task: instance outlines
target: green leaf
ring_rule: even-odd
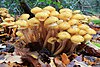
[[[91,20],[91,22],[93,22],[95,24],[99,24],[100,26],[100,20]]]
[[[92,42],[93,44],[100,48],[100,44],[98,43]]]
[[[45,0],[39,0],[39,2],[45,2]]]
[[[47,4],[51,4],[52,2],[53,1],[49,0],[47,2]]]

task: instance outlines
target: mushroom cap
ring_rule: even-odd
[[[77,27],[84,30],[90,29],[89,28],[89,26],[85,24],[81,24]]]
[[[58,17],[59,16],[59,12],[55,11],[52,11],[50,14],[50,16],[53,16]]]
[[[16,34],[16,35],[20,37],[24,35],[23,34],[21,31],[17,31]]]
[[[14,25],[7,27],[10,28],[17,28],[19,26],[15,25],[15,21],[14,24]]]
[[[84,38],[87,42],[88,41],[92,39],[92,35],[88,34],[86,34],[85,36],[84,34]]]
[[[86,30],[88,34],[96,34],[96,31],[93,29],[90,28]]]
[[[48,13],[46,14],[50,15],[50,11],[46,10],[43,10],[43,12]]]
[[[68,12],[63,12],[65,13],[60,13],[59,16],[60,19],[64,20],[68,20],[72,17],[72,13]]]
[[[23,27],[27,27],[28,25],[28,23],[24,20],[19,20],[15,22],[15,25],[18,25]]]
[[[83,23],[88,23],[90,20],[90,16],[82,15],[86,18],[80,21]]]
[[[81,12],[80,10],[77,10],[73,11],[73,14],[77,14]]]
[[[57,36],[58,38],[62,40],[66,39],[70,39],[71,37],[71,36],[68,32],[64,31],[60,32],[57,34]]]
[[[60,9],[59,13],[60,12],[61,13],[68,12],[72,13],[72,10],[71,10],[67,8],[63,8],[65,9]]]
[[[4,23],[0,23],[1,26],[6,26],[10,25],[6,22],[2,22]]]
[[[58,20],[57,23],[58,25],[64,21],[62,20]]]
[[[10,22],[16,20],[12,17],[8,18],[4,18],[6,19],[3,21],[7,22]]]
[[[45,24],[45,27],[49,26],[48,27],[48,28],[53,29],[59,29],[59,27],[57,23],[53,23],[51,24],[46,26]]]
[[[52,16],[48,18],[47,18],[44,23],[44,25],[49,25],[58,21],[58,18],[53,16]]]
[[[7,13],[3,12],[2,12],[1,16],[6,17]]]
[[[77,33],[81,30],[80,29],[76,27],[72,27],[67,30],[67,31],[72,34],[79,34]]]
[[[12,16],[9,14],[6,15],[8,19],[9,18]]]
[[[80,14],[76,14],[72,16],[72,20],[73,19],[81,20],[84,19],[84,16]]]
[[[11,23],[5,22],[1,23],[0,25],[5,26],[11,26],[15,25],[15,22],[9,22]]]
[[[40,21],[45,21],[49,15],[47,13],[43,12],[40,12],[36,14],[35,17]]]
[[[8,11],[6,8],[5,8],[0,8],[0,13],[6,13],[7,15]]]
[[[62,30],[68,30],[66,29],[70,28],[70,24],[66,22],[63,22],[59,24],[59,28]]]
[[[10,26],[14,26],[15,24],[15,22],[11,22],[7,24]]]
[[[34,26],[34,24],[40,24],[40,21],[36,18],[34,17],[32,18],[27,21],[30,26]]]
[[[79,35],[85,35],[87,32],[84,30],[80,30],[79,33]]]
[[[38,7],[33,8],[31,9],[31,13],[35,14],[42,11],[42,8]]]
[[[76,19],[72,19],[67,22],[71,25],[79,24],[79,20]]]
[[[46,6],[48,7],[44,7],[43,10],[47,10],[51,12],[57,10],[55,8],[51,6]]]
[[[22,14],[20,17],[21,20],[29,20],[27,19],[31,16],[28,14]]]
[[[84,38],[80,35],[73,35],[71,38],[71,40],[72,42],[77,44],[83,42],[84,40]]]

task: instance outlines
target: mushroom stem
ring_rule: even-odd
[[[58,51],[58,48],[59,50],[62,45],[61,41],[57,49],[55,50]]]
[[[39,38],[39,33],[37,28],[35,31],[34,29],[34,35],[35,33],[36,42]]]
[[[70,52],[69,51],[71,48],[71,44],[72,44],[71,40],[68,40],[65,50],[66,52]]]
[[[25,41],[21,40],[23,41],[21,41],[23,45],[26,45]]]
[[[10,27],[9,30],[8,34],[10,35],[12,29]]]
[[[53,28],[51,31],[51,36],[54,37],[56,33],[56,32]],[[51,52],[54,52],[55,46],[55,44],[52,44]]]
[[[66,42],[69,40],[67,39],[62,41],[62,45],[60,49],[53,54],[56,55],[62,52],[66,45]]]
[[[41,34],[40,34],[43,39],[44,41],[46,37],[46,31],[44,27],[44,22],[41,22],[40,26],[41,28]]]
[[[51,52],[54,52],[55,46],[55,44],[52,44]]]
[[[71,48],[69,52],[71,55],[73,53],[77,45],[78,44],[72,44]]]
[[[35,41],[34,40],[33,36],[33,32],[29,27],[28,30],[31,42]]]
[[[47,47],[46,46],[48,38],[51,36],[51,30],[49,30],[44,42],[43,47]]]
[[[28,33],[26,33],[27,36],[29,40],[28,42],[31,42],[31,35]],[[24,30],[27,32],[29,32],[31,32],[27,30],[29,29]]]
[[[21,30],[22,34],[23,33],[26,40],[27,45],[30,41],[27,35],[26,28],[25,30]]]

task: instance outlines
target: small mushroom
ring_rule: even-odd
[[[18,25],[20,29],[23,28],[27,28],[28,27],[28,23],[24,20],[19,20],[15,22],[15,25]]]
[[[43,12],[48,13],[46,14],[50,15],[50,11],[46,10],[43,10]]]
[[[62,52],[66,45],[66,44],[71,37],[71,36],[68,32],[64,31],[62,31],[58,33],[57,36],[62,42],[61,42],[59,46],[58,46],[59,49],[53,54],[56,55]],[[59,47],[60,45],[62,47],[59,48]]]
[[[7,24],[9,25],[7,26],[11,26],[10,27],[15,25],[15,22],[11,22]]]
[[[4,21],[7,22],[11,22],[15,20],[13,17],[9,17],[11,18],[5,18]]]
[[[73,11],[73,14],[77,14],[81,12],[80,10],[77,10]]]
[[[27,21],[30,26],[34,26],[40,24],[40,22],[37,18],[33,17],[34,18],[31,18]]]
[[[22,14],[19,19],[24,20],[29,20],[27,19],[31,16],[28,14]]]
[[[72,13],[72,10],[71,10],[67,8],[63,8],[65,9],[59,9],[61,10],[58,12],[63,13],[69,12]]]
[[[62,31],[58,33],[57,36],[58,38],[62,40],[69,39],[71,38],[71,36],[68,32],[64,31]]]
[[[65,21],[61,20],[58,20],[57,23],[58,25],[63,22]]]
[[[31,11],[34,15],[35,14],[42,11],[42,8],[38,7],[34,7],[36,8],[32,8]]]
[[[96,34],[96,31],[93,29],[90,28],[86,30],[88,34]]]
[[[2,22],[4,23],[0,23],[1,26],[5,26],[3,27],[10,25],[6,22]]]
[[[61,30],[68,30],[66,29],[70,28],[70,24],[66,22],[63,22],[59,24],[60,31]]]
[[[55,36],[53,35],[57,33],[53,33],[56,32],[55,29],[58,29],[58,26],[56,22],[58,21],[58,18],[53,16],[52,16],[47,19],[46,20],[44,23],[44,27],[48,29],[48,32],[46,37],[44,43],[43,47],[46,47],[46,43],[48,39],[50,36]],[[44,31],[44,33],[45,33],[45,32]]]
[[[80,30],[79,33],[79,35],[85,35],[87,32],[84,30]]]
[[[86,41],[88,41],[92,39],[92,35],[88,34],[84,35],[85,42]]]
[[[21,31],[17,31],[16,34],[16,35],[20,37],[24,35],[23,34]]]
[[[79,20],[73,19],[72,19],[67,22],[71,25],[75,25],[79,24]]]
[[[36,14],[35,17],[40,21],[45,21],[49,15],[49,14],[44,12],[40,12]]]
[[[73,35],[71,38],[71,40],[73,43],[78,44],[84,41],[84,38],[80,35]]]
[[[59,16],[59,18],[66,21],[66,20],[70,20],[71,16],[72,18],[72,13],[68,12],[63,12],[65,13],[60,13]]]
[[[81,30],[80,29],[76,27],[72,27],[67,30],[70,34],[79,34],[77,33]]]
[[[76,14],[72,16],[72,20],[73,19],[81,20],[84,19],[84,16],[80,14]]]
[[[8,19],[9,18],[12,16],[9,14],[6,15]]]
[[[55,11],[52,11],[50,14],[50,16],[53,16],[58,17],[59,16],[59,12]]]
[[[49,25],[57,22],[58,20],[58,18],[53,16],[49,17],[49,18],[45,20],[44,25],[45,26],[47,27]]]
[[[77,27],[84,30],[90,29],[89,28],[89,26],[85,24],[81,24]]]
[[[51,6],[46,6],[48,7],[44,7],[43,10],[47,10],[51,12],[57,10],[55,8]]]
[[[76,51],[75,50],[75,49],[77,45],[84,41],[84,37],[83,37],[80,35],[73,35],[71,38],[71,43],[72,41],[71,46],[69,53],[71,54]]]

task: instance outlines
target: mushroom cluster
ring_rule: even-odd
[[[70,51],[72,52],[78,44],[81,44],[83,42],[88,41],[92,39],[92,35],[97,33],[96,32],[96,31],[92,29],[86,24],[83,22],[90,22],[88,21],[92,18],[89,16],[88,16],[81,14],[79,10],[77,10],[73,11],[67,8],[60,9],[58,13],[58,10],[57,12],[55,8],[51,6],[46,6],[48,7],[44,7],[43,9],[39,7],[32,8],[31,11],[35,16],[35,17],[29,19],[28,20],[29,16],[28,14],[23,14],[21,15],[19,20],[15,22],[17,23],[14,24],[18,25],[19,31],[17,32],[21,31],[20,33],[22,32],[22,34],[17,34],[19,36],[23,34],[23,35],[25,39],[24,43],[25,41],[28,45],[29,42],[39,41],[39,39],[42,39],[44,43],[43,42],[43,47],[50,49],[54,54],[55,55],[56,55],[62,52],[67,47],[70,45],[71,47]],[[58,45],[54,44],[57,42],[60,44]]]
[[[15,28],[11,26],[14,26],[15,23],[14,22],[15,18],[11,16],[6,8],[0,8],[0,19],[1,17],[0,21],[1,19],[0,23],[0,27],[1,25],[0,30],[1,28],[0,32],[3,32],[4,34],[1,33],[0,36],[7,36],[5,35],[10,36],[12,32],[12,28]],[[13,36],[15,33],[14,31]]]
[[[11,16],[6,8],[0,8],[0,13],[2,20],[9,22],[14,21],[14,18],[12,17]]]
[[[69,52],[73,52],[75,48],[77,45],[90,40],[92,39],[92,35],[97,33],[96,32],[96,31],[92,29],[86,24],[83,22],[89,22],[91,18],[91,16],[87,16],[80,13],[80,10],[71,11],[73,10],[66,8],[61,9],[58,11],[57,12],[55,8],[51,6],[46,6],[48,7],[44,7],[43,9],[39,7],[35,7],[31,9],[31,12],[36,16],[34,17],[29,19],[30,15],[28,14],[23,14],[18,18],[20,19],[15,22],[13,28],[15,25],[18,29],[18,32],[17,30],[16,34],[19,38],[19,41],[23,43],[20,43],[26,45],[29,43],[37,42],[41,42],[42,39],[43,48],[48,48],[53,53],[55,54],[53,55],[57,55],[59,54],[65,50],[68,50]]]
[[[15,24],[11,22],[14,22],[15,18],[14,20],[14,17],[11,16],[6,8],[0,8],[0,17],[1,17],[3,21],[0,25],[5,26],[6,26],[14,25]]]

